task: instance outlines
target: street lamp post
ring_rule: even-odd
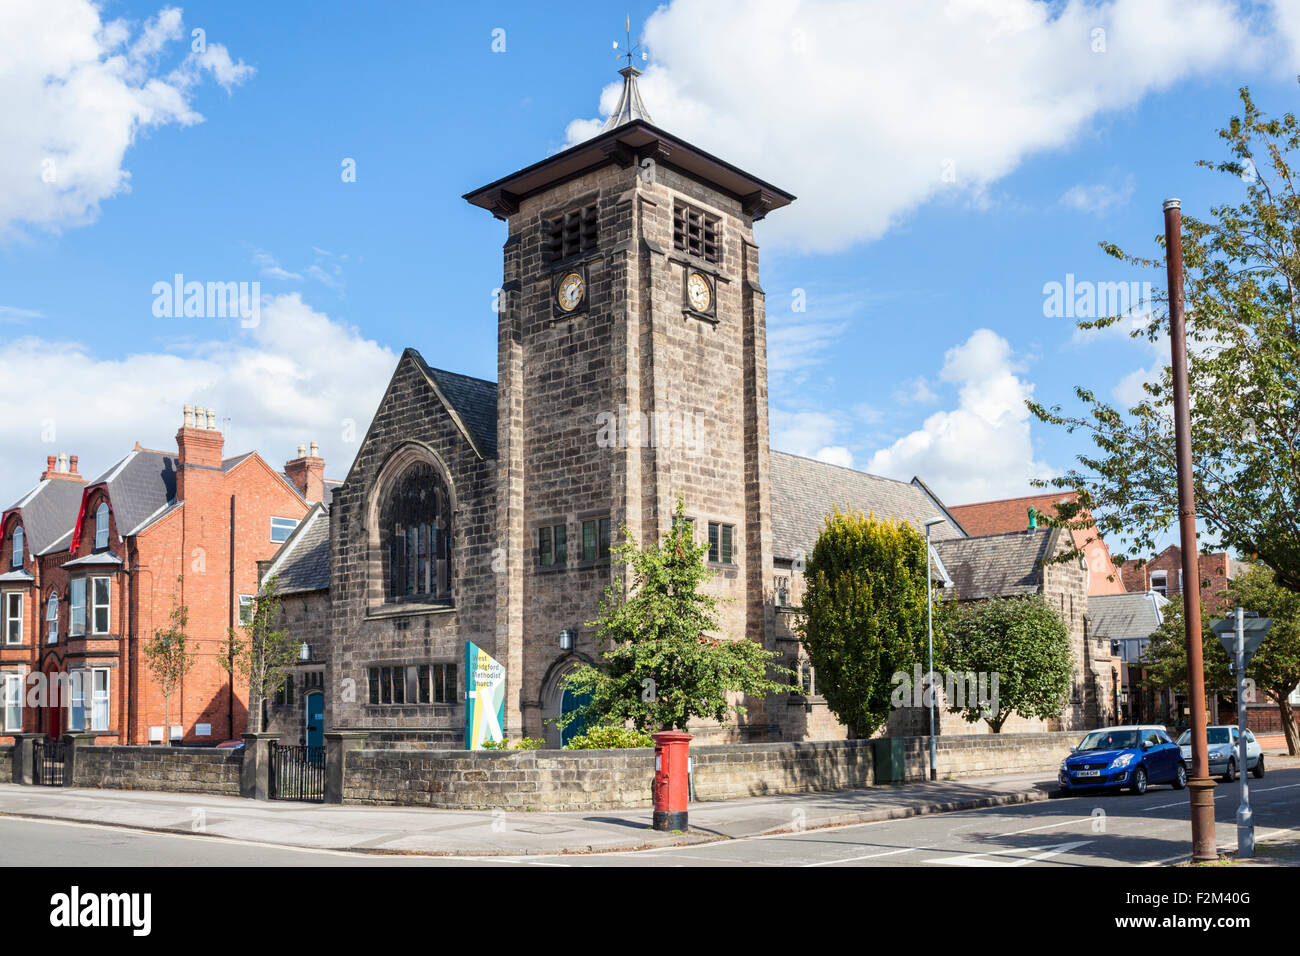
[[[1237,699],[1239,746],[1237,761],[1240,777],[1239,795],[1240,801],[1236,816],[1238,835],[1238,858],[1250,858],[1254,856],[1253,812],[1250,806],[1247,780],[1248,762],[1248,748],[1246,734],[1245,670],[1272,623],[1272,619],[1253,615],[1248,619],[1243,608],[1238,607],[1229,619],[1212,622],[1211,627],[1230,656],[1237,683]]]
[[[1203,658],[1201,636],[1200,593],[1187,358],[1180,200],[1171,198],[1164,202],[1172,381],[1172,409],[1175,429],[1177,487],[1182,565],[1183,600],[1192,750],[1192,767],[1188,785],[1194,862],[1210,862],[1218,859],[1215,832],[1213,794],[1214,782],[1209,776]]]
[[[937,765],[935,723],[935,698],[933,653],[932,584],[931,562],[932,558],[930,527],[945,522],[945,518],[937,517],[925,521],[925,533],[927,565],[926,570],[927,592],[927,628],[928,632],[927,643],[928,655],[927,668],[929,720],[930,724],[929,743],[929,777],[931,781],[937,780]]]

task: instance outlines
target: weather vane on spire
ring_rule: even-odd
[[[643,62],[648,60],[648,53],[640,48],[639,44],[634,45],[631,40],[630,35],[630,16],[625,16],[625,25],[626,39],[625,52],[621,53],[616,52],[616,56],[626,57],[629,67],[633,67],[633,60],[638,51]],[[619,43],[615,40],[613,43],[613,50],[619,51]]]

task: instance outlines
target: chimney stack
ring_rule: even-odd
[[[47,456],[47,468],[42,474],[40,480],[71,480],[79,482],[85,481],[77,472],[78,456],[70,456],[66,453],[59,454]]]
[[[179,466],[182,470],[186,465],[220,468],[222,464],[223,437],[215,427],[215,410],[187,404],[184,408],[183,426],[176,435],[178,450]]]
[[[325,462],[319,455],[319,443],[313,440],[310,444],[310,455],[304,455],[304,446],[300,444],[297,449],[298,458],[285,463],[285,474],[309,503],[323,502],[324,494],[324,472]]]

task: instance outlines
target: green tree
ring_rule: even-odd
[[[145,643],[142,649],[146,662],[164,698],[164,746],[171,743],[170,704],[173,694],[180,688],[185,674],[193,665],[196,655],[191,648],[186,630],[188,626],[188,606],[180,602],[183,578],[178,576],[167,627],[159,631]]]
[[[251,616],[237,628],[228,628],[228,654],[222,664],[228,671],[237,672],[249,682],[248,728],[253,733],[262,731],[262,701],[273,696],[284,683],[298,657],[299,645],[287,630],[280,627],[280,603],[277,578],[273,575],[264,582],[255,598]]]
[[[963,706],[949,708],[971,723],[984,718],[993,733],[999,733],[1013,712],[1027,718],[1049,720],[1060,716],[1068,700],[1074,668],[1068,629],[1059,614],[1039,595],[1021,598],[995,598],[963,607],[950,627],[945,646],[945,666],[956,674],[986,675],[991,699],[986,702],[968,695]]]
[[[1188,681],[1183,600],[1180,595],[1164,608],[1162,623],[1152,635],[1150,645],[1141,663],[1147,674],[1142,685],[1148,688],[1183,695],[1188,694]],[[1235,681],[1229,670],[1227,657],[1217,637],[1210,629],[1211,618],[1202,604],[1202,653],[1204,665],[1205,689],[1207,694],[1231,694],[1235,692]]]
[[[924,537],[912,525],[834,510],[828,518],[805,567],[805,590],[797,629],[816,674],[817,684],[831,711],[845,724],[851,737],[868,738],[888,719],[895,674],[911,674],[914,665],[926,662],[928,564]],[[940,634],[940,619],[936,616],[936,635]],[[936,646],[936,660],[941,659],[941,646]]]
[[[609,646],[599,666],[583,665],[566,677],[565,684],[578,698],[589,697],[588,703],[565,714],[560,726],[583,720],[589,728],[630,723],[638,730],[685,729],[692,718],[703,717],[723,722],[731,713],[744,714],[747,708],[734,701],[737,696],[760,697],[790,688],[768,677],[769,672],[793,676],[793,672],[774,663],[779,655],[748,639],[722,640],[709,636],[718,630],[717,599],[701,592],[700,587],[714,575],[703,562],[709,546],[695,544],[687,534],[683,502],[679,498],[671,529],[656,543],[641,551],[624,527],[624,543],[613,550],[616,557],[628,570],[628,576],[606,587],[596,620],[588,623]]]
[[[1295,714],[1288,698],[1300,683],[1300,594],[1281,586],[1272,572],[1262,565],[1254,565],[1242,576],[1232,581],[1227,592],[1232,607],[1238,606],[1272,619],[1273,623],[1246,669],[1246,674],[1265,695],[1279,706],[1289,753],[1295,755],[1299,744]]]
[[[1227,146],[1228,158],[1196,164],[1233,177],[1242,201],[1211,208],[1209,218],[1183,218],[1192,448],[1196,505],[1205,528],[1224,546],[1263,560],[1287,589],[1300,590],[1300,330],[1300,199],[1291,163],[1300,144],[1300,126],[1291,112],[1276,120],[1262,115],[1244,88],[1240,94],[1244,111],[1219,132]],[[1178,517],[1171,370],[1167,363],[1146,386],[1143,399],[1125,411],[1102,400],[1088,387],[1075,388],[1084,410],[1076,414],[1030,402],[1030,410],[1042,421],[1089,435],[1096,449],[1079,457],[1080,467],[1047,484],[1081,491],[1079,506],[1090,510],[1109,542],[1143,554],[1154,550],[1156,538]],[[1165,291],[1130,335],[1158,343],[1167,335],[1168,297]],[[1148,259],[1128,254],[1112,243],[1102,243],[1104,252],[1130,265],[1161,270],[1156,288],[1163,287],[1164,256]],[[1113,315],[1077,323],[1084,329],[1113,325],[1125,316]]]

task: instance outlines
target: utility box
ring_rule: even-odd
[[[905,737],[884,737],[873,740],[874,776],[875,784],[900,783],[905,782]]]

